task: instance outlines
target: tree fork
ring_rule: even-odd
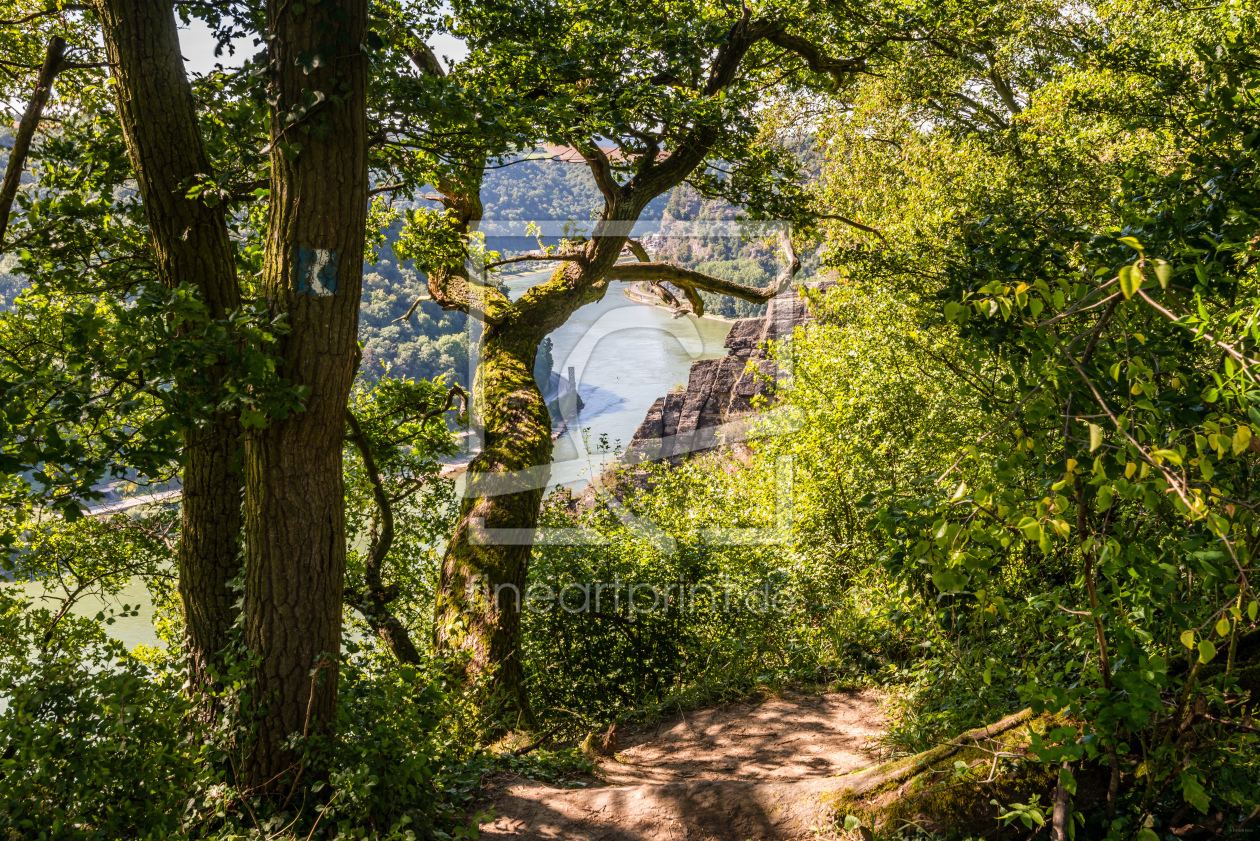
[[[482,402],[483,451],[470,465],[465,499],[443,563],[435,608],[434,634],[437,651],[466,656],[465,675],[494,672],[494,686],[506,704],[507,724],[532,725],[520,656],[520,612],[514,601],[501,606],[500,592],[523,599],[533,534],[537,524],[552,451],[549,414],[531,373],[541,339],[560,326],[579,308],[602,299],[612,280],[672,281],[684,290],[696,315],[703,314],[702,289],[762,303],[788,287],[800,265],[786,232],[781,236],[788,264],[768,287],[752,288],[660,263],[617,264],[634,223],[651,200],[683,182],[702,163],[722,136],[720,125],[701,122],[691,126],[662,158],[657,143],[633,165],[634,174],[622,185],[608,157],[591,138],[571,138],[569,142],[586,160],[606,203],[589,241],[545,281],[512,302],[491,287],[472,284],[465,265],[439,266],[429,273],[429,294],[443,309],[460,309],[486,325],[475,389]],[[787,36],[779,22],[753,18],[747,6],[712,56],[703,95],[715,96],[734,81],[741,63],[754,44],[767,39],[792,53],[806,52],[807,65],[838,78],[861,70],[866,62],[831,60],[807,40]],[[454,213],[459,234],[469,234],[482,214],[477,190],[438,183],[446,207]],[[631,247],[642,261],[647,255],[637,243]],[[431,72],[424,61],[416,61],[422,72]]]

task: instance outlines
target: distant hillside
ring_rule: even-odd
[[[467,317],[463,313],[443,311],[432,302],[421,302],[407,322],[396,322],[426,290],[424,277],[408,262],[398,260],[390,247],[391,236],[377,262],[365,264],[359,334],[364,348],[360,374],[375,379],[388,367],[394,375],[429,379],[445,374],[466,385],[468,369]],[[487,172],[482,193],[485,219],[589,223],[604,204],[588,168],[583,163],[548,160],[526,160]],[[746,284],[763,285],[777,270],[777,255],[758,243],[744,243],[732,238],[672,239],[667,236],[649,241],[655,256]],[[693,188],[683,186],[651,203],[642,215],[644,220],[663,219],[667,232],[671,222],[734,219],[735,210],[721,202],[703,201]],[[6,310],[25,285],[25,278],[8,272],[16,265],[16,256],[6,255],[0,262],[0,311]],[[709,313],[733,318],[759,315],[765,307],[705,294]],[[492,249],[512,253],[537,248],[537,241],[523,238],[498,238],[487,243]],[[7,161],[7,149],[0,145],[0,166]],[[5,144],[7,133],[0,135],[0,144]],[[23,181],[34,181],[28,172]]]
[[[588,222],[603,205],[603,199],[588,168],[583,164],[536,160],[525,160],[487,173],[483,182],[482,199],[485,219],[538,220],[559,220],[572,219],[579,222]]]

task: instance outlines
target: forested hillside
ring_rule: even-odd
[[[339,0],[271,4],[0,0],[0,85],[14,116],[0,210],[0,839],[15,839],[716,839],[1164,841],[1250,838],[1260,824],[1260,491],[1260,6],[1252,0],[1197,6],[1153,0],[775,3]],[[675,308],[618,310],[589,358],[649,378],[680,359],[687,385],[662,396],[656,431],[672,458],[654,463],[648,440],[620,459],[609,441],[557,439],[543,380],[561,365],[558,338],[630,284],[673,291]],[[223,48],[256,38],[257,56],[190,76],[182,51],[192,18]],[[486,241],[483,222],[569,221],[562,232]],[[102,485],[124,478],[172,492],[101,510]],[[554,478],[583,457],[592,482],[578,495]],[[458,427],[475,428],[481,448],[455,464]],[[684,315],[695,314],[768,317],[733,327]],[[439,60],[433,45],[454,38],[462,57]],[[730,358],[691,360],[724,339]],[[528,290],[517,273],[547,270]]]

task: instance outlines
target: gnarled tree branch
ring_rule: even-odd
[[[522,255],[493,262],[486,264],[485,268],[489,269],[504,265],[530,261],[572,261],[584,259],[581,254],[565,254],[563,255]]]
[[[609,157],[596,143],[573,144],[575,148],[587,163],[599,188],[610,208],[615,206],[621,194],[621,188],[613,174]]]
[[[650,287],[656,296],[677,314],[681,314],[682,305],[669,289],[658,281],[650,283]],[[642,244],[637,240],[631,239],[627,241],[627,246],[630,250],[641,263],[652,263],[650,256]]]
[[[345,601],[360,612],[373,630],[390,649],[399,662],[413,665],[420,663],[420,655],[406,627],[388,606],[397,596],[397,587],[385,585],[382,578],[382,568],[394,541],[394,523],[393,502],[410,494],[391,498],[387,492],[373,453],[371,444],[354,413],[347,408],[346,420],[350,432],[346,437],[358,450],[370,485],[378,513],[373,519],[364,576],[366,588],[362,592],[348,588],[342,593]],[[444,402],[420,414],[416,420],[420,423],[443,414],[459,402],[463,410],[467,412],[467,393],[457,384],[448,389]],[[410,492],[420,488],[418,483]]]
[[[818,47],[804,37],[793,35],[782,30],[777,30],[767,34],[766,39],[776,45],[803,58],[811,72],[831,76],[838,87],[843,84],[852,74],[864,71],[867,65],[865,58],[853,58],[841,59],[828,56]]]
[[[632,264],[617,264],[608,274],[608,278],[626,281],[646,281],[654,285],[662,281],[667,281],[683,290],[691,304],[695,315],[700,316],[704,313],[703,300],[699,294],[701,290],[735,297],[755,303],[763,303],[778,295],[790,285],[791,281],[800,268],[800,261],[794,250],[789,232],[785,229],[780,232],[781,244],[785,252],[786,264],[773,281],[765,287],[752,287],[662,262],[643,262]]]

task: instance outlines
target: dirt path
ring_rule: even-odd
[[[498,817],[480,827],[482,839],[567,839],[574,841],[653,841],[664,839],[699,841],[814,838],[830,817],[817,795],[829,787],[828,779],[874,764],[874,739],[884,731],[877,695],[871,691],[812,696],[789,694],[755,703],[695,711],[621,737],[618,754],[601,764],[603,783],[584,789],[560,789],[510,776],[496,780],[490,796]]]

